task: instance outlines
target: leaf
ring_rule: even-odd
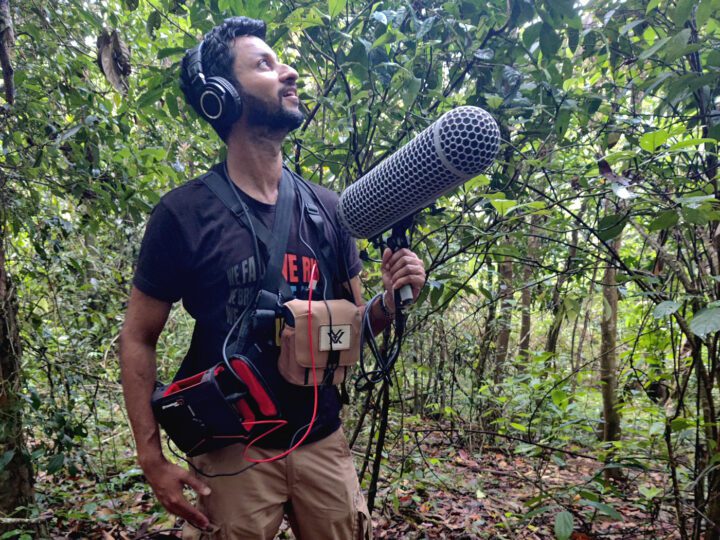
[[[63,453],[59,453],[51,457],[48,463],[47,467],[47,471],[49,474],[53,474],[61,470],[64,465],[65,461],[65,457]]]
[[[691,195],[677,198],[676,200],[682,207],[696,208],[703,203],[707,202],[711,202],[715,200],[715,197],[712,195]]]
[[[0,472],[4,470],[7,465],[13,458],[15,454],[15,450],[9,450],[4,453],[0,459]]]
[[[57,142],[61,143],[71,138],[83,127],[82,124],[79,124],[62,133],[57,139]]]
[[[660,0],[650,0],[646,9],[646,15],[648,14],[659,6],[660,2]]]
[[[642,149],[646,150],[648,152],[653,153],[656,149],[667,141],[669,134],[663,129],[657,131],[645,134],[640,137],[639,143]]]
[[[648,230],[652,232],[663,230],[670,228],[677,224],[679,220],[679,214],[674,210],[669,210],[660,213],[648,226]]]
[[[685,222],[693,225],[704,226],[709,222],[711,217],[708,211],[704,209],[700,208],[686,207],[681,208],[681,212]]]
[[[555,128],[556,134],[558,138],[562,138],[565,134],[569,126],[571,117],[571,111],[566,108],[561,108],[558,113],[555,122]]]
[[[504,102],[504,98],[494,94],[490,94],[486,96],[487,105],[491,109],[498,109]]]
[[[681,31],[670,39],[664,48],[665,61],[669,62],[673,62],[685,54],[685,49],[691,34],[691,30],[687,28]]]
[[[162,20],[162,16],[160,12],[155,10],[149,14],[146,24],[146,29],[147,33],[151,38],[155,39],[155,31],[161,26]]]
[[[411,76],[406,79],[402,93],[404,105],[409,108],[414,102],[419,92],[421,85],[421,81],[418,77]]]
[[[654,308],[653,313],[653,318],[659,319],[671,315],[677,311],[682,305],[678,303],[673,301],[663,301]]]
[[[492,205],[497,211],[500,216],[505,216],[511,209],[517,205],[517,201],[513,200],[501,199],[494,199],[490,201]]]
[[[673,21],[676,27],[680,27],[687,21],[694,6],[698,0],[678,0],[677,4],[674,10],[671,15]]]
[[[662,492],[662,489],[654,486],[642,485],[639,489],[640,494],[647,499],[653,499]]]
[[[575,52],[579,44],[580,34],[579,30],[572,28],[568,28],[567,32],[568,40],[568,47],[571,52]]]
[[[130,51],[128,47],[120,38],[117,30],[108,31],[104,29],[97,39],[97,47],[98,51],[97,62],[104,75],[116,90],[124,94],[127,93],[128,87],[127,77],[131,74],[130,55]]]
[[[689,419],[680,417],[675,419],[671,421],[670,425],[672,432],[677,432],[694,427],[695,423]]]
[[[177,55],[184,54],[186,50],[184,47],[172,47],[168,48],[165,48],[158,50],[157,57],[159,60],[168,57]]]
[[[615,508],[608,504],[601,503],[596,501],[582,500],[583,503],[589,506],[596,508],[600,512],[614,519],[619,521],[623,521],[623,517]]]
[[[566,511],[562,511],[556,515],[554,527],[555,536],[557,540],[568,540],[573,532],[574,528],[574,520],[572,514]]]
[[[551,392],[551,398],[554,404],[559,407],[563,407],[567,406],[568,402],[568,397],[566,392],[560,389],[556,389]]]
[[[340,14],[345,10],[347,0],[328,0],[328,6],[330,17],[334,18]]]
[[[135,105],[139,108],[144,108],[148,106],[156,103],[164,93],[164,88],[161,86],[152,88],[139,97]]]
[[[696,13],[696,19],[698,28],[702,28],[706,24],[710,17],[713,13],[715,8],[713,4],[715,0],[701,0],[698,6]]]
[[[638,57],[639,60],[645,60],[651,57],[663,47],[671,38],[670,37],[666,37],[656,41],[652,46],[642,52]]]
[[[718,142],[714,139],[710,138],[693,138],[687,140],[681,141],[672,145],[668,149],[668,151],[675,151],[689,147],[698,146],[702,144],[715,144]]]
[[[689,324],[690,330],[696,335],[703,338],[709,334],[720,330],[720,308],[706,308],[697,312]]]
[[[629,33],[629,31],[638,26],[646,23],[646,19],[637,19],[639,20],[635,20],[631,21],[620,28],[620,33],[621,35],[625,35]]]
[[[618,236],[622,231],[627,221],[626,215],[620,214],[613,214],[602,218],[601,218],[598,224],[597,233],[598,236],[601,240],[606,241],[610,240]]]
[[[557,34],[552,26],[546,23],[543,23],[540,33],[540,47],[543,54],[547,59],[551,58],[560,48],[562,41],[561,37]]]

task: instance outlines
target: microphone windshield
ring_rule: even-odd
[[[346,189],[339,198],[338,215],[343,226],[356,238],[374,238],[404,218],[431,204],[439,197],[487,169],[493,162],[499,150],[500,132],[494,119],[483,109],[471,106],[463,106],[447,112],[412,140]]]

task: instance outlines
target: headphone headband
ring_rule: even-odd
[[[186,68],[189,76],[190,83],[197,96],[198,92],[194,90],[198,90],[202,87],[198,87],[198,80],[202,86],[205,84],[205,77],[202,68],[202,47],[204,43],[204,39],[200,44],[187,51],[188,60]]]
[[[224,77],[215,76],[206,78],[202,68],[202,55],[203,39],[197,47],[187,50],[185,67],[190,85],[196,111],[218,131],[225,131],[240,117],[242,110],[242,100],[234,85]]]

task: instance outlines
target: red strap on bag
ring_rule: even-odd
[[[175,382],[169,385],[163,394],[163,396],[168,396],[175,393],[195,386],[200,383],[206,372],[202,372],[197,374]]]
[[[266,391],[264,386],[258,379],[253,369],[240,359],[235,358],[231,360],[231,365],[233,369],[248,388],[248,390],[253,398],[257,403],[263,415],[268,416],[276,416],[278,413],[276,405]]]

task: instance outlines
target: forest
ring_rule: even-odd
[[[495,118],[503,139],[495,164],[415,216],[410,245],[425,263],[428,282],[408,318],[404,345],[392,378],[365,390],[349,384],[350,404],[343,409],[344,423],[378,539],[720,539],[720,190],[718,184],[718,141],[720,137],[720,0],[0,0],[0,538],[176,538],[182,524],[158,505],[138,466],[120,387],[118,341],[145,223],[160,197],[223,159],[224,144],[185,102],[177,82],[183,52],[228,16],[245,15],[267,21],[269,46],[299,73],[298,89],[306,119],[283,148],[287,164],[307,179],[340,193],[446,112],[463,104],[481,107]],[[188,347],[193,321],[177,304],[158,345],[158,380],[170,381]],[[378,248],[359,239],[365,262],[361,277],[368,297],[382,289]]]

